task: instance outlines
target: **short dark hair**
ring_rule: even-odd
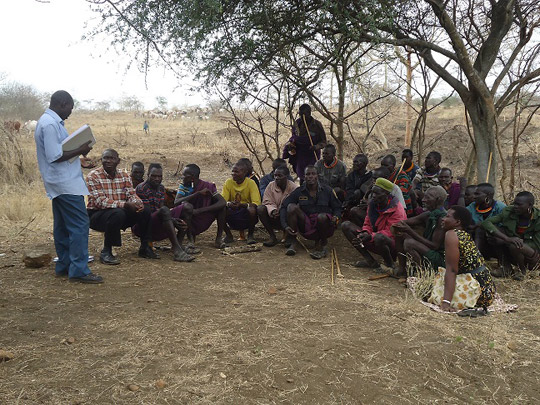
[[[289,168],[285,165],[280,165],[282,166],[278,166],[274,171],[275,172],[279,171],[283,173],[285,176],[289,176],[290,175],[290,171]]]
[[[495,190],[492,184],[488,183],[481,183],[477,185],[477,189],[481,189],[480,188],[484,190],[486,194],[493,196],[495,192]]]
[[[442,158],[440,153],[436,151],[432,151],[427,154],[430,155],[439,163],[441,162]]]
[[[73,104],[74,102],[73,98],[72,97],[68,92],[63,90],[59,90],[52,94],[50,101],[50,106],[53,107],[60,106],[68,104]]]
[[[110,148],[105,149],[102,153],[102,157],[106,152],[109,152],[113,153],[116,157],[120,157],[119,156],[118,152],[114,149]]]
[[[148,172],[149,174],[151,170],[155,168],[162,170],[163,169],[161,164],[159,163],[150,163],[148,167]]]
[[[367,164],[369,160],[368,159],[367,155],[366,155],[362,153],[355,155],[353,159],[353,160],[358,158],[359,159],[365,160],[365,161]]]
[[[447,167],[444,167],[440,169],[440,172],[447,171],[450,173],[450,176],[454,175],[453,174],[453,173],[451,169]]]
[[[253,169],[253,165],[250,159],[248,158],[240,158],[238,161],[238,163],[240,163],[244,165],[247,171],[247,173],[248,175],[252,173]]]
[[[275,171],[275,168],[282,166],[286,166],[287,164],[286,160],[281,158],[277,158],[273,160],[272,165],[272,167]]]
[[[383,166],[382,166],[373,170],[373,173],[378,172],[382,175],[380,177],[388,178],[391,174],[389,169]],[[373,174],[373,178],[376,178],[375,174],[374,176]]]
[[[301,106],[300,104],[299,110],[305,110],[309,112],[311,112],[311,108],[309,104],[302,104]]]
[[[198,165],[194,164],[189,164],[184,168],[187,169],[194,177],[198,178],[200,174],[200,168]]]
[[[384,156],[382,160],[381,161],[381,162],[387,159],[390,159],[393,165],[395,166],[397,161],[394,155],[390,154],[385,156]]]
[[[527,191],[522,191],[517,194],[515,198],[523,198],[527,200],[531,205],[534,205],[535,201],[535,198],[533,194]]]
[[[477,185],[467,185],[465,189],[465,190],[474,188],[475,190],[477,187]]]
[[[405,149],[402,151],[402,155],[405,154],[411,157],[412,159],[413,155],[413,151],[410,149]]]
[[[460,221],[463,229],[468,229],[472,223],[472,215],[469,210],[465,207],[454,205],[449,208],[449,210],[453,210],[454,212],[454,218]]]
[[[315,166],[313,165],[308,165],[305,167],[304,174],[308,169],[312,169],[317,170]]]
[[[138,161],[134,162],[133,162],[131,166],[132,170],[133,170],[134,167],[142,167],[144,170],[144,164],[142,162]]]
[[[324,149],[327,149],[332,151],[334,155],[335,153],[336,155],[336,149],[335,145],[331,144],[326,144],[324,147]]]

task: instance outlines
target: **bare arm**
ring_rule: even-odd
[[[445,237],[445,253],[446,269],[444,283],[444,289],[443,300],[451,302],[455,289],[456,277],[458,273],[459,259],[459,243],[457,235],[455,231],[447,231]],[[448,311],[450,310],[450,305],[446,302],[441,302],[441,309]]]
[[[63,152],[62,156],[53,162],[57,163],[69,160],[70,159],[81,155],[86,156],[92,149],[93,148],[88,145],[92,142],[88,140],[88,142],[82,145],[78,148],[71,151],[67,151]]]

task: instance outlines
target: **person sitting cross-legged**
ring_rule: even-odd
[[[263,198],[266,188],[270,183],[270,182],[274,181],[274,173],[276,169],[280,166],[284,166],[287,167],[287,163],[284,159],[278,158],[273,160],[272,165],[272,171],[261,178],[259,182],[259,189],[261,194],[261,198]],[[293,178],[292,178],[289,173],[288,180],[293,181]]]
[[[394,260],[396,256],[395,239],[391,229],[392,225],[407,219],[404,207],[395,196],[390,195],[395,185],[393,183],[383,178],[377,178],[371,192],[371,196],[364,224],[361,228],[348,220],[342,224],[342,230],[345,236],[351,243],[364,257],[365,261],[359,261],[354,265],[357,267],[379,268],[381,272],[386,270],[394,273]],[[382,256],[387,269],[380,266],[370,252],[372,252]]]
[[[331,187],[342,202],[345,200],[345,192],[347,172],[345,164],[336,157],[336,147],[332,144],[328,144],[324,146],[322,153],[322,158],[315,163],[315,167],[317,170],[320,184],[325,184]]]
[[[475,243],[484,258],[488,260],[493,257],[497,258],[500,264],[502,264],[502,250],[494,247],[496,244],[496,240],[487,241],[493,236],[486,234],[485,230],[481,227],[481,223],[491,217],[500,214],[506,205],[501,201],[494,200],[495,189],[490,183],[481,183],[477,185],[474,195],[474,201],[470,205],[466,207],[472,215],[472,226],[467,230],[471,232]]]
[[[255,226],[258,221],[257,212],[257,207],[261,202],[259,190],[254,180],[247,178],[248,168],[245,163],[239,161],[232,167],[232,177],[227,180],[223,187],[222,195],[226,202],[227,207],[225,232],[226,236],[224,240],[225,243],[233,243],[233,237],[230,229],[242,231],[248,228],[247,244],[255,244],[254,233]]]
[[[196,236],[202,233],[208,229],[214,221],[217,221],[217,233],[215,241],[215,247],[220,248],[224,248],[223,233],[225,228],[226,214],[226,201],[217,191],[216,184],[200,179],[200,168],[195,164],[188,164],[182,172],[183,180],[178,189],[174,204],[177,206],[183,203],[189,202],[193,207],[191,222],[191,233],[194,244]],[[188,248],[195,253],[196,249],[190,249],[188,244]]]
[[[138,253],[140,257],[154,259],[158,257],[148,243],[151,241],[151,210],[145,206],[132,187],[131,179],[127,173],[116,170],[120,160],[117,150],[107,148],[102,155],[102,167],[89,172],[86,179],[89,192],[87,210],[90,220],[90,228],[97,231],[104,232],[104,246],[100,256],[100,261],[105,264],[116,265],[120,263],[112,251],[112,246],[121,246],[121,231],[136,224],[139,226],[141,244]]]
[[[406,254],[409,255],[413,262],[418,265],[423,265],[423,259],[424,257],[435,270],[440,266],[444,267],[444,231],[441,226],[442,219],[446,214],[444,206],[447,196],[446,191],[440,186],[433,186],[428,189],[424,195],[424,206],[427,211],[406,220],[394,224],[393,229],[395,237],[396,250],[398,254],[399,270],[397,276],[406,276]],[[424,227],[423,235],[421,235],[412,228],[418,226]]]
[[[535,197],[529,192],[525,191],[517,194],[513,204],[504,208],[499,214],[492,216],[481,223],[482,228],[493,238],[488,240],[488,244],[492,244],[494,249],[502,249],[504,256],[503,263],[518,265],[519,271],[513,273],[512,277],[516,280],[523,280],[527,270],[532,270],[538,263],[540,259],[540,210],[534,207]]]
[[[345,189],[346,191],[345,200],[343,204],[344,211],[348,211],[359,204],[367,191],[368,191],[368,183],[371,188],[372,172],[367,170],[368,158],[365,154],[357,154],[353,159],[353,166],[351,171],[346,178],[346,185]]]
[[[408,175],[411,182],[412,183],[419,168],[414,162],[413,159],[413,151],[410,149],[404,149],[402,152],[402,161],[406,161],[403,167],[403,171]]]
[[[396,158],[392,155],[386,155],[381,161],[381,166],[385,167],[389,170],[391,174],[387,179],[395,184],[399,187],[402,192],[403,197],[405,204],[404,208],[408,217],[413,216],[413,210],[416,204],[415,195],[408,175],[402,170],[396,167]]]
[[[163,173],[162,166],[156,163],[151,163],[148,169],[148,179],[136,187],[136,193],[141,199],[145,206],[149,208],[151,212],[152,241],[160,241],[168,238],[171,243],[175,261],[186,262],[194,261],[194,257],[186,253],[179,243],[177,233],[183,234],[188,226],[185,220],[186,216],[191,216],[192,207],[188,202],[184,205],[180,205],[171,210],[164,205],[165,199],[165,188],[162,184]],[[134,234],[140,237],[139,228],[136,223],[132,228]]]
[[[317,171],[313,165],[309,165],[305,168],[304,177],[304,183],[293,191],[283,202],[280,209],[280,218],[282,227],[288,234],[288,245],[287,256],[296,255],[296,247],[298,232],[305,238],[316,242],[314,251],[309,254],[314,259],[320,259],[326,256],[328,252],[328,239],[333,235],[341,215],[341,203],[334,192],[329,186],[319,183]]]
[[[417,205],[422,206],[422,201],[423,195],[428,188],[432,186],[440,185],[439,178],[440,170],[441,154],[436,151],[432,151],[426,156],[425,160],[424,167],[418,169],[412,181],[412,186],[416,194]]]
[[[363,197],[359,203],[350,210],[349,215],[349,220],[358,226],[362,228],[366,217],[372,189],[375,183],[376,179],[381,178],[388,179],[391,173],[387,167],[381,166],[381,167],[374,169],[372,173],[372,177],[361,186],[364,193]],[[395,197],[400,202],[403,207],[405,207],[405,201],[401,190],[399,186],[395,184],[393,184],[392,192],[390,194]]]
[[[141,183],[144,181],[145,168],[143,163],[139,161],[135,161],[137,162],[132,163],[130,176],[132,183],[133,188],[135,188]]]
[[[464,206],[467,207],[474,202],[474,195],[476,191],[477,185],[467,185],[465,188],[464,196],[463,201],[464,199]]]
[[[467,180],[463,177],[459,177],[458,180],[460,182],[453,182],[452,169],[445,167],[441,169],[439,175],[439,180],[440,184],[446,191],[448,195],[447,199],[445,203],[445,209],[449,208],[448,207],[456,205],[465,206],[464,198]]]
[[[262,204],[257,207],[258,216],[261,222],[269,234],[269,240],[264,242],[263,245],[269,247],[275,246],[278,242],[273,229],[282,229],[280,218],[280,210],[282,202],[298,187],[293,181],[288,180],[289,174],[289,169],[285,166],[278,166],[274,171],[274,181],[270,182],[265,189]]]

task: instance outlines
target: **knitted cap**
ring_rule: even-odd
[[[381,177],[376,179],[375,185],[379,187],[388,192],[392,192],[394,187],[394,184],[388,180],[384,178]]]

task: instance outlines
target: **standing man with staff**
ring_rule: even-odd
[[[320,158],[320,152],[325,146],[327,141],[325,132],[321,122],[315,119],[311,115],[311,107],[307,104],[302,104],[299,109],[299,118],[295,122],[291,137],[284,147],[283,158],[288,159],[299,179],[302,184],[304,179],[305,168],[310,165],[314,165]]]
[[[88,266],[88,246],[89,220],[85,205],[84,196],[89,194],[82,173],[79,155],[86,156],[91,149],[88,142],[71,151],[63,151],[62,143],[69,135],[64,126],[64,122],[70,115],[74,106],[74,100],[68,92],[61,90],[54,93],[51,98],[49,107],[38,121],[34,136],[36,144],[38,164],[47,195],[52,201],[54,223],[53,232],[56,251],[58,258],[55,270],[57,277],[69,277],[70,280],[85,283],[103,283],[103,278],[92,273]],[[71,158],[77,158],[71,162]]]

